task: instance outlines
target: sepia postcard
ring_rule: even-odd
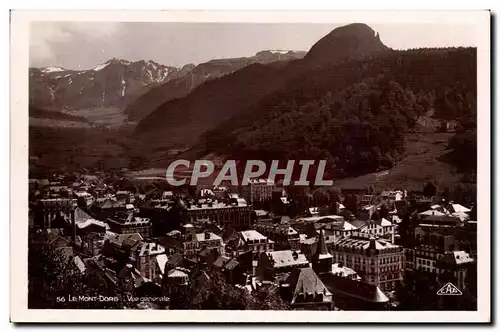
[[[490,207],[490,11],[126,11],[11,11],[11,203],[10,320],[17,323],[30,322],[352,322],[491,322]]]

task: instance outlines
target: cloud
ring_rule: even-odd
[[[31,25],[30,65],[38,67],[55,66],[79,70],[90,69],[114,57],[121,58],[132,61],[151,60],[167,65],[180,66],[190,63],[196,64],[219,58],[251,56],[260,51],[268,49],[287,49],[308,51],[314,43],[340,24],[296,24],[280,23],[276,24],[248,23],[190,23],[168,22],[36,22]],[[463,46],[475,45],[476,31],[464,23],[459,25],[443,24],[372,24],[373,29],[379,32],[382,40],[389,47],[399,49],[422,47]]]
[[[94,43],[99,40],[107,39],[111,36],[119,31],[120,23],[114,22],[32,22],[30,29],[30,65],[37,66],[63,64],[65,59],[61,53],[65,53],[65,50],[74,47],[80,48],[84,47],[90,43]]]

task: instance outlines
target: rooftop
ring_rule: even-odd
[[[331,272],[334,274],[344,277],[348,278],[351,277],[355,277],[355,279],[360,279],[356,271],[346,266],[339,263],[333,263],[332,266]]]
[[[241,198],[236,198],[237,204],[227,204],[223,202],[216,202],[218,201],[207,203],[202,203],[187,205],[188,206],[188,210],[192,211],[196,210],[213,209],[222,209],[227,208],[242,207],[247,206],[247,204],[245,200]]]
[[[324,302],[331,302],[331,298],[326,297],[332,295],[330,291],[326,287],[311,267],[307,267],[305,268],[295,269],[288,278],[286,282],[293,290],[293,296],[291,302],[292,304],[298,302],[308,302],[308,295],[313,297],[309,302],[315,302],[314,297],[318,295],[323,295],[322,300]]]
[[[127,239],[133,240],[135,241],[139,241],[143,240],[142,236],[138,233],[122,234],[118,234],[108,231],[107,231],[105,235],[105,239],[107,239],[119,245],[120,245]]]
[[[186,278],[188,277],[187,273],[176,268],[169,271],[168,272],[168,278]]]
[[[298,251],[290,250],[283,250],[279,251],[270,251],[265,254],[272,260],[274,264],[273,264],[276,268],[296,265],[309,264],[309,262],[304,254]]]
[[[450,263],[454,265],[458,265],[475,262],[473,261],[475,260],[471,257],[472,256],[464,251],[454,251],[444,255],[441,259],[441,262],[448,263]]]
[[[138,250],[139,252],[139,256],[155,255],[164,253],[166,249],[162,246],[156,243],[150,242],[145,242],[140,245],[140,246]]]
[[[222,240],[222,238],[212,232],[206,232],[202,233],[197,233],[196,236],[196,240],[199,242],[207,241],[212,240]],[[208,235],[208,239],[207,237],[206,235]]]
[[[389,302],[389,298],[381,291],[379,287],[360,281],[353,279],[347,278],[333,274],[331,274],[326,276],[326,279],[323,280],[328,286],[330,290],[334,293],[334,298],[336,293],[340,293],[348,296],[354,298],[373,303],[384,303]]]
[[[344,220],[344,217],[336,215],[327,215],[325,216],[316,216],[300,218],[299,218],[296,220],[308,223],[306,222],[320,222],[318,221],[324,222],[339,221]]]
[[[365,250],[369,248],[371,239],[367,237],[356,235],[357,236],[352,236],[340,239],[337,241],[336,246],[346,248],[361,249]],[[382,249],[392,249],[399,248],[399,246],[395,245],[388,241],[381,239],[373,239],[375,244],[375,249],[381,250]]]
[[[248,230],[246,231],[241,231],[240,233],[242,237],[245,242],[250,241],[260,240],[264,240],[268,238],[255,230]]]
[[[273,185],[275,184],[274,181],[272,181],[268,179],[250,179],[249,182],[249,184],[254,185],[258,184],[263,185]]]
[[[165,273],[165,269],[166,263],[168,260],[168,258],[166,254],[160,254],[155,257],[155,258],[157,262],[161,272],[161,274],[163,274]]]
[[[459,204],[451,204],[452,208],[453,208],[454,212],[462,212],[466,213],[471,212],[471,209],[465,207]]]

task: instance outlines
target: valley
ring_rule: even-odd
[[[139,176],[162,176],[169,163],[176,159],[199,159],[208,155],[236,159],[325,159],[335,167],[327,174],[341,187],[368,185],[391,188],[400,184],[419,190],[422,182],[437,178],[448,185],[460,182],[464,175],[449,158],[448,141],[455,135],[450,132],[440,132],[444,125],[458,126],[462,133],[475,127],[475,48],[420,49],[405,51],[392,50],[383,44],[379,35],[366,25],[354,24],[336,29],[312,46],[309,52],[259,52],[254,57],[212,60],[206,63],[175,68],[144,61],[133,62],[113,59],[87,72],[68,72],[61,68],[32,69],[30,84],[36,91],[30,99],[43,112],[30,118],[30,134],[34,139],[30,145],[30,161],[35,170],[86,168],[127,169],[132,171],[155,170]],[[91,82],[92,89],[78,97],[62,92],[68,89],[86,89]],[[119,96],[114,99],[99,99],[91,96]],[[50,88],[50,94],[43,97],[43,86]],[[83,77],[80,83],[71,79],[75,75]],[[142,82],[133,89],[131,82]],[[58,90],[57,98],[50,97]]]

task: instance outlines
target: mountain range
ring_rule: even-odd
[[[259,52],[254,56],[250,57],[219,59],[212,60],[196,66],[191,65],[192,69],[187,74],[154,87],[127,106],[124,112],[128,115],[128,119],[134,121],[140,120],[146,117],[152,112],[163,104],[171,100],[181,98],[186,96],[198,86],[210,80],[213,80],[232,73],[252,64],[267,64],[279,61],[287,61],[301,58],[307,53],[302,51],[267,50]]]
[[[162,65],[152,61],[138,61],[134,62],[114,58],[89,70],[69,70],[57,67],[37,68],[30,68],[29,73],[30,105],[40,108],[59,111],[64,110],[74,110],[114,106],[123,107],[137,96],[146,91],[144,89],[152,85],[163,83],[182,75],[189,71],[189,67],[178,68]]]
[[[350,67],[353,60],[390,52],[391,50],[382,43],[378,35],[371,28],[364,24],[352,24],[334,30],[315,44],[303,59],[266,64],[254,64],[219,79],[208,82],[195,89],[186,97],[165,102],[149,115],[140,121],[136,129],[136,136],[141,141],[155,142],[154,146],[157,151],[165,140],[170,144],[181,144],[192,145],[204,134],[226,121],[231,125],[232,119],[241,115],[264,99],[268,100],[267,104],[260,107],[264,111],[275,101],[274,97],[283,91],[289,90],[295,83],[309,77],[325,77],[323,67],[348,61]],[[358,77],[351,77],[349,70],[344,70],[339,76],[339,83],[343,85],[357,82]],[[296,98],[301,95],[301,91],[295,91]],[[308,85],[307,90],[315,87]]]
[[[398,166],[406,156],[407,138],[424,130],[430,140],[429,128],[422,128],[422,124],[456,122],[460,132],[469,131],[468,137],[474,137],[476,110],[476,48],[462,48],[415,49],[406,51],[393,50],[383,44],[381,36],[365,24],[355,23],[335,29],[312,46],[307,54],[296,52],[259,52],[253,58],[221,59],[172,71],[163,81],[143,84],[144,93],[129,103],[124,103],[123,110],[131,120],[139,121],[132,133],[121,131],[111,139],[109,132],[105,132],[106,142],[113,141],[112,153],[115,161],[133,168],[164,167],[174,158],[199,158],[208,155],[218,155],[241,159],[255,158],[264,159],[327,159],[335,171],[329,175],[338,178],[360,175]],[[426,169],[443,164],[445,160],[425,161]],[[94,152],[92,161],[85,166],[92,167],[99,158]],[[180,155],[171,155],[172,149],[187,150]],[[60,75],[65,72],[51,70],[47,75]],[[37,138],[43,139],[43,133],[37,131]],[[51,139],[55,140],[58,134],[52,133]]]
[[[268,63],[276,61],[284,61],[303,57],[306,52],[296,51],[262,51],[251,57],[220,59],[213,60],[199,65],[188,64],[181,67],[166,66],[152,61],[139,61],[133,62],[126,60],[114,58],[89,70],[70,70],[58,67],[30,68],[29,72],[30,104],[35,108],[58,111],[76,111],[84,109],[95,109],[107,107],[114,107],[118,108],[128,115],[129,120],[136,121],[141,119],[161,104],[169,100],[183,97],[199,85],[207,81],[233,72],[253,63]]]

